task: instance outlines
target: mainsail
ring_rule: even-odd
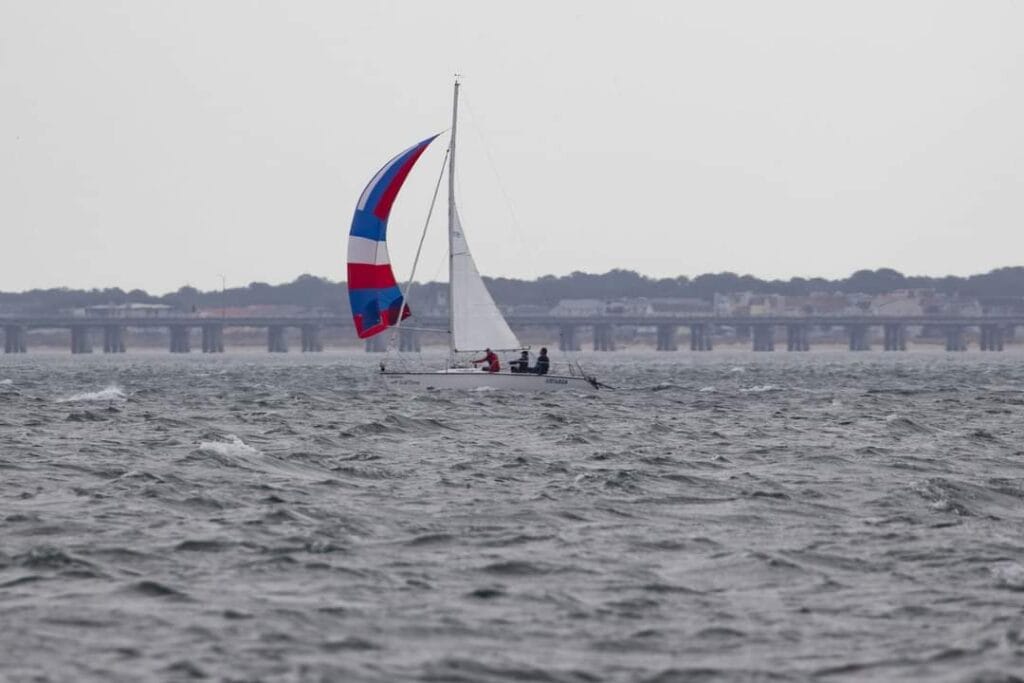
[[[451,318],[452,350],[457,351],[476,351],[488,348],[495,350],[513,350],[522,348],[519,341],[508,325],[483,282],[468,247],[457,210],[453,206],[452,211],[451,241],[452,251],[450,265],[452,314]]]
[[[459,83],[456,78],[453,94],[452,122],[449,146],[448,170],[449,176],[449,211],[448,215],[449,249],[450,348],[452,352],[465,351],[477,351],[489,348],[493,350],[512,350],[521,348],[519,341],[508,325],[487,289],[478,271],[468,247],[456,205],[455,189],[456,167],[456,147],[458,124]]]
[[[400,313],[402,320],[411,314],[408,307],[403,305],[403,298],[392,271],[386,243],[387,223],[393,203],[413,166],[426,148],[437,136],[435,135],[414,145],[393,158],[373,177],[360,196],[351,225],[348,249],[347,282],[351,309],[357,334],[362,339],[379,333],[398,322]]]

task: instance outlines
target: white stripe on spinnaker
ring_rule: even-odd
[[[356,236],[350,236],[348,246],[348,262],[351,263],[381,265],[390,263],[388,250],[385,242]]]

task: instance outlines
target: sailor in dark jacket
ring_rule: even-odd
[[[529,372],[529,356],[528,351],[523,350],[519,358],[510,363],[510,370],[514,373],[525,373]]]
[[[540,349],[540,352],[536,364],[533,369],[534,374],[543,375],[548,373],[550,362],[547,353],[546,347]]]

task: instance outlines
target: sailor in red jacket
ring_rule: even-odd
[[[478,363],[487,363],[483,369],[486,372],[496,373],[500,371],[500,365],[498,357],[489,347],[485,351],[485,355],[483,358],[472,361],[474,365]]]

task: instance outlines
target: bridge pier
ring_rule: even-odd
[[[169,349],[171,353],[189,353],[191,349],[191,326],[181,324],[169,326],[170,334],[170,344]]]
[[[774,351],[774,325],[768,324],[756,324],[752,326],[753,328],[753,350],[756,352],[767,352]]]
[[[73,325],[71,328],[71,350],[72,354],[85,354],[92,353],[92,348],[89,327],[85,325]]]
[[[870,328],[866,325],[858,324],[849,326],[848,330],[849,336],[849,351],[871,351],[869,334]]]
[[[676,339],[677,326],[673,325],[658,325],[656,328],[656,349],[659,351],[676,351],[678,347]]]
[[[418,352],[422,349],[418,330],[400,328],[398,343],[400,352]]]
[[[323,346],[320,337],[320,333],[321,329],[319,325],[306,324],[301,326],[301,344],[303,352],[323,352]]]
[[[201,327],[202,339],[202,353],[224,353],[223,332],[223,324],[206,324]]]
[[[8,325],[4,327],[5,337],[5,353],[9,354],[26,353],[27,349],[25,327],[20,325]]]
[[[963,326],[951,326],[946,328],[946,350],[953,352],[961,352],[967,350],[967,344]]]
[[[690,347],[692,351],[712,351],[712,343],[709,326],[705,324],[696,324],[690,326]]]
[[[593,349],[596,351],[615,351],[614,326],[610,324],[599,324],[593,326]]]
[[[272,325],[268,327],[267,346],[268,352],[275,353],[286,353],[288,350],[287,339],[285,334],[286,328],[282,325]]]
[[[387,351],[388,341],[385,334],[381,333],[365,339],[365,350],[369,353],[382,353]]]
[[[809,351],[808,326],[801,324],[791,324],[787,326],[787,351],[794,351],[798,352],[805,351]]]
[[[124,327],[119,325],[108,325],[103,327],[104,335],[104,353],[124,353],[126,349],[123,337]]]
[[[906,351],[906,329],[904,325],[899,323],[888,323],[883,326],[884,336],[884,351]]]
[[[998,325],[982,325],[980,328],[980,347],[982,351],[1003,351],[1004,343],[1004,329]]]
[[[579,339],[577,325],[560,325],[559,343],[558,347],[560,351],[581,351]]]

